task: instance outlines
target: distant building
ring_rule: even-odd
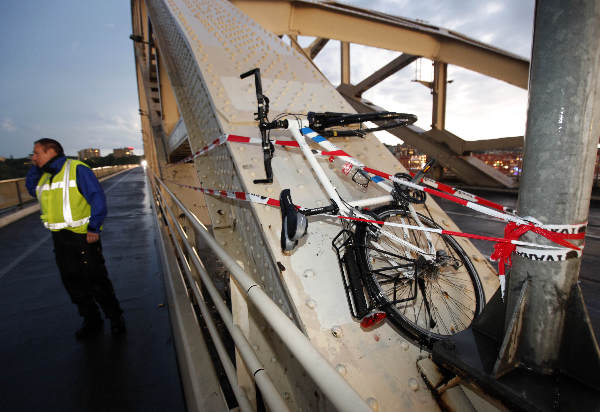
[[[408,171],[417,171],[422,169],[427,162],[427,158],[426,154],[419,151],[416,148],[403,144],[402,145],[388,146],[388,148],[392,153],[399,161]]]
[[[127,147],[123,148],[117,148],[113,149],[113,156],[116,158],[125,157],[134,155],[133,150],[135,149],[132,147]]]
[[[95,148],[86,148],[88,149],[83,149],[78,151],[78,156],[79,160],[84,161],[90,158],[94,158],[101,157],[100,150]]]
[[[521,150],[491,150],[486,152],[476,153],[472,153],[472,156],[476,157],[503,173],[512,176],[520,176],[522,171],[523,156]]]

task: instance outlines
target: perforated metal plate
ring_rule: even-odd
[[[327,218],[311,218],[308,235],[291,257],[280,252],[281,217],[278,209],[207,197],[206,201],[216,237],[290,317],[294,319],[321,352],[375,410],[433,410],[437,407],[415,368],[420,351],[387,325],[370,332],[364,332],[350,316],[343,290],[340,271],[330,242],[340,229],[339,223]],[[169,74],[188,133],[192,151],[200,149],[224,133],[259,137],[253,113],[257,109],[253,78],[239,79],[240,73],[260,66],[263,82],[263,91],[271,99],[271,118],[282,112],[333,111],[354,112],[347,103],[310,63],[276,36],[267,32],[225,0],[147,0],[162,57],[166,60]],[[264,177],[263,159],[260,147],[234,143],[227,143],[196,159],[195,163],[200,183],[203,187],[250,192],[276,198],[283,188],[291,188],[294,203],[308,207],[324,205],[329,201],[297,149],[277,149],[273,163],[274,183],[270,185],[254,185],[253,179]],[[310,385],[284,351],[271,331],[250,311],[251,324],[247,332],[271,374],[284,377],[292,373],[296,379],[282,381],[293,409],[327,409],[327,405],[310,398],[304,385]],[[373,135],[363,139],[338,139],[335,143],[364,163],[389,172],[402,171],[398,162]],[[366,192],[322,160],[326,173],[343,198],[348,200],[383,195],[382,191],[371,184]],[[476,263],[490,296],[497,282],[483,260]],[[432,202],[428,202],[435,218],[448,228],[457,230],[450,219]],[[470,243],[459,240],[469,255],[479,255]],[[273,132],[272,137],[292,139],[285,132]],[[274,353],[283,356],[271,362]]]

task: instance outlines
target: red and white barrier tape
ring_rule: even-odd
[[[348,162],[342,166],[342,172],[347,175],[348,173],[348,163],[377,176],[400,183],[405,182],[400,179],[394,180],[391,174],[378,171],[375,169],[368,168],[363,164],[335,145],[308,128],[304,128],[303,132],[310,139],[323,147],[325,151],[311,150],[315,155],[328,156],[331,161],[334,157],[338,157],[343,161]],[[449,186],[428,178],[424,177],[422,182],[441,191],[455,196],[456,198],[468,201],[472,204],[478,204],[501,211],[513,214],[514,210],[496,203],[464,191]],[[207,153],[216,147],[222,145],[227,141],[232,142],[255,144],[262,144],[262,139],[229,134],[230,135],[223,135],[208,145],[199,150],[193,154],[175,163],[176,164],[187,162]],[[274,140],[273,145],[292,147],[298,147],[297,141],[283,140]],[[371,179],[389,193],[393,188],[378,179]],[[414,189],[426,191],[418,185],[412,189]],[[503,220],[507,219],[493,215]],[[448,199],[452,201],[456,201],[452,199]]]
[[[210,143],[210,144],[197,151],[193,154],[179,161],[172,164],[172,165],[184,163],[188,162],[198,157],[203,155],[228,141],[233,142],[246,143],[259,145],[262,144],[261,138],[254,138],[229,134],[230,135],[224,135]],[[275,140],[271,142],[276,146],[289,147],[300,147],[296,141],[284,140]],[[325,156],[333,158],[333,157],[338,156],[340,151],[330,151],[312,150],[313,154],[320,156]]]
[[[306,127],[301,129],[302,134],[321,146],[321,147],[325,149],[327,153],[331,153],[333,157],[338,157],[341,161],[346,162],[341,168],[342,172],[347,175],[352,168],[350,164],[364,171],[366,167],[365,165],[338,147],[334,144],[311,129]],[[370,179],[387,192],[391,193],[394,188],[379,178],[372,178]]]
[[[216,139],[208,145],[197,151],[191,155],[177,162],[173,163],[173,165],[185,163],[195,158],[204,154],[227,141],[227,140],[230,135],[223,135]]]
[[[506,226],[504,238],[494,237],[446,230],[439,228],[433,228],[359,218],[339,215],[335,217],[340,219],[372,223],[384,226],[390,226],[451,236],[496,242],[491,259],[498,262],[498,272],[502,296],[504,296],[505,286],[505,264],[512,265],[511,256],[513,252],[525,257],[537,260],[558,261],[569,258],[569,253],[574,257],[581,256],[582,248],[576,246],[567,241],[567,239],[581,239],[585,238],[585,232],[580,231],[584,225],[573,225],[579,228],[577,233],[561,233],[557,231],[552,231],[531,225],[521,225],[511,222]],[[172,181],[166,181],[174,184],[210,195],[276,207],[280,207],[280,201],[276,199],[245,192],[210,189],[182,184]],[[532,243],[518,240],[520,236],[529,231],[533,231],[562,246],[562,247]]]
[[[528,229],[543,235],[546,231],[554,235],[547,237],[564,247],[544,245],[528,242],[520,241],[516,238],[502,238],[451,231],[439,228],[433,228],[409,225],[391,222],[379,221],[355,217],[341,216],[336,217],[342,219],[372,223],[387,226],[391,226],[424,231],[452,236],[462,237],[497,242],[510,243],[514,245],[536,247],[543,249],[563,250],[568,248],[576,251],[581,249],[563,239],[582,239],[586,233],[566,234],[547,231],[541,228],[530,226],[535,229]],[[183,187],[202,192],[209,195],[251,202],[251,203],[267,205],[276,207],[280,207],[280,201],[276,199],[250,193],[246,192],[235,192],[216,189],[210,189],[178,183],[174,181],[166,180],[164,181]],[[301,210],[305,208],[297,206]]]
[[[505,233],[505,238],[496,238],[442,230],[441,234],[493,241],[498,245],[509,244],[511,247],[497,248],[492,256],[492,260],[498,260],[502,293],[504,293],[504,263],[511,263],[510,257],[515,250],[517,245],[524,246],[534,246],[538,248],[560,250],[563,254],[565,248],[577,251],[582,250],[565,239],[583,239],[585,235],[583,230],[576,234],[555,233],[551,227],[546,228],[536,225],[530,221],[513,214],[514,210],[469,193],[462,191],[427,178],[422,178],[422,182],[438,189],[426,187],[398,178],[391,174],[367,167],[363,164],[309,128],[303,128],[302,133],[325,149],[325,151],[312,151],[316,154],[328,156],[331,158],[338,157],[347,163],[343,166],[343,172],[350,163],[375,177],[370,178],[389,193],[393,188],[381,180],[383,179],[448,200],[484,214],[508,222]],[[279,205],[279,200],[242,192],[232,192],[181,185],[196,190],[212,195],[216,195],[234,199],[275,206]],[[227,141],[244,143],[261,144],[261,139],[234,135],[224,135],[207,146],[179,162],[185,162],[204,154]],[[527,231],[533,231],[564,247],[551,247],[524,242],[520,244],[517,238]],[[275,140],[273,144],[283,146],[298,147],[298,143],[294,141]],[[526,250],[516,250],[522,256],[528,256]],[[420,226],[414,230],[434,231]],[[544,256],[560,256],[552,253]]]
[[[182,184],[169,180],[165,180],[165,182],[172,183],[176,185],[198,191],[209,195],[244,201],[247,201],[253,203],[267,205],[276,207],[280,207],[280,201],[276,199],[250,193],[244,192],[235,192],[216,189],[210,189],[194,186]]]
[[[367,222],[385,226],[392,226],[415,230],[427,231],[451,236],[490,241],[495,242],[494,249],[491,260],[498,262],[498,273],[502,298],[504,297],[505,289],[505,264],[512,265],[511,257],[513,252],[530,259],[549,261],[558,261],[581,256],[583,247],[578,247],[570,243],[566,239],[584,239],[586,233],[562,233],[550,231],[529,225],[518,225],[511,221],[505,229],[505,238],[500,238],[446,230],[439,228],[429,228],[407,225],[391,222],[379,221],[353,217],[337,216],[338,218],[356,221]],[[543,245],[530,242],[526,242],[518,240],[527,231],[533,231],[562,246]]]
[[[421,182],[429,186],[449,194],[451,194],[457,197],[492,208],[511,214],[515,214],[516,210],[507,207],[492,201],[486,199],[471,193],[453,187],[436,181],[432,179],[427,177],[423,177]],[[416,173],[410,172],[413,177]]]

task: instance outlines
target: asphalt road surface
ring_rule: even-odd
[[[155,236],[156,230],[142,168],[134,168],[101,183],[107,195],[109,214],[105,222],[102,241],[106,264],[127,322],[127,333],[124,338],[114,339],[110,333],[110,321],[105,321],[103,334],[87,342],[77,342],[73,334],[82,321],[64,289],[55,262],[49,232],[41,224],[38,212],[0,229],[0,403],[0,411],[185,411],[185,406],[176,360]]]

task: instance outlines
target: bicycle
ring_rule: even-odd
[[[299,208],[293,204],[290,188],[282,190],[279,198],[282,218],[281,247],[284,253],[292,252],[307,232],[309,215],[332,215],[342,219],[343,228],[332,241],[332,246],[336,251],[351,315],[366,329],[386,318],[397,328],[422,345],[429,347],[436,341],[466,329],[481,312],[485,303],[483,288],[475,267],[459,244],[451,237],[440,232],[440,227],[432,218],[416,212],[412,204],[425,204],[426,194],[397,183],[395,181],[419,182],[432,165],[432,160],[416,175],[396,174],[393,186],[365,170],[365,166],[335,146],[325,137],[348,136],[364,137],[365,133],[413,124],[417,120],[415,115],[392,112],[377,112],[361,114],[335,113],[281,114],[271,122],[268,118],[270,100],[262,92],[260,69],[256,68],[240,75],[242,79],[254,75],[258,109],[255,115],[261,135],[266,179],[256,179],[253,183],[266,184],[273,182],[272,162],[274,147],[269,135],[272,129],[287,129],[291,133],[320,183],[330,198],[330,205],[316,208]],[[344,161],[343,172],[363,188],[373,181],[388,192],[386,205],[369,211],[368,206],[380,204],[382,197],[352,201],[342,199],[318,162],[315,153],[306,142],[307,137],[327,150],[321,154],[335,156]],[[368,121],[376,123],[377,127],[364,127],[363,123]],[[358,128],[347,128],[358,123]]]

